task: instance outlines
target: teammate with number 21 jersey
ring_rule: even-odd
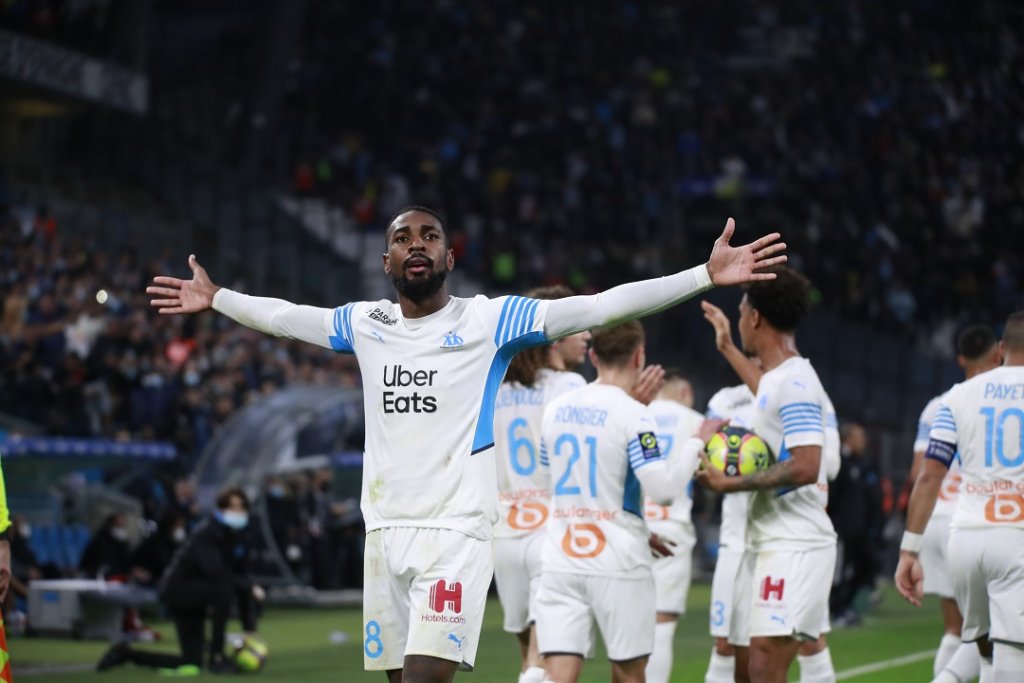
[[[591,359],[598,371],[598,381],[562,395],[546,407],[542,435],[542,464],[549,467],[552,499],[537,607],[537,637],[549,679],[561,683],[577,681],[584,657],[589,651],[594,621],[602,634],[613,669],[612,680],[640,680],[653,645],[655,626],[655,592],[648,541],[649,535],[643,516],[643,492],[659,504],[685,494],[691,474],[679,461],[674,467],[660,454],[654,418],[648,409],[629,395],[645,365],[643,328],[637,321],[593,332]]]

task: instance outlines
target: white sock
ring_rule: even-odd
[[[980,670],[978,683],[994,683],[993,672],[993,659],[979,656],[980,662]]]
[[[960,637],[954,634],[948,633],[944,633],[935,656],[933,666],[933,676],[936,676],[947,667],[949,661],[953,655],[962,643]]]
[[[646,683],[668,683],[673,663],[673,640],[677,621],[659,623],[655,625],[654,647],[646,666]]]
[[[931,683],[967,683],[967,681],[963,681],[953,674],[949,669],[945,669],[932,679]]]
[[[1024,680],[1024,645],[1000,642],[996,642],[992,645],[994,649],[993,676],[994,683],[1019,683]]]
[[[797,656],[800,670],[800,683],[834,683],[836,679],[829,649],[827,647],[821,651],[811,656]]]
[[[521,673],[518,679],[518,683],[543,683],[545,676],[545,670],[541,667],[529,667],[527,670]]]
[[[735,674],[735,658],[732,656],[726,656],[720,655],[713,647],[707,672],[705,678],[705,683],[733,683]]]
[[[978,677],[980,672],[980,656],[976,643],[961,643],[946,665],[944,672],[953,675],[959,683],[968,683]]]

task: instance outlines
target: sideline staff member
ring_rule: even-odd
[[[202,666],[205,622],[208,615],[212,622],[209,668],[213,673],[233,670],[233,665],[224,655],[226,625],[232,600],[237,600],[240,619],[246,632],[256,632],[256,603],[265,597],[262,588],[253,584],[248,572],[249,550],[244,532],[247,525],[250,505],[245,493],[238,487],[230,487],[218,494],[215,514],[196,529],[174,556],[159,588],[160,601],[174,621],[181,649],[181,656],[132,650],[127,643],[121,642],[111,647],[98,664],[97,669],[102,671],[127,662],[142,666],[172,668],[187,667],[196,671]]]

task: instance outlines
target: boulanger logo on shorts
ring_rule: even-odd
[[[560,544],[564,553],[570,557],[581,559],[589,559],[598,556],[605,548],[607,543],[605,536],[598,525],[589,523],[569,524]]]
[[[460,581],[449,582],[440,578],[436,583],[432,585],[429,592],[428,605],[433,614],[427,613],[421,615],[421,621],[432,622],[462,624],[466,623],[466,617],[459,616],[462,610],[462,603],[463,585]],[[454,616],[445,613],[449,611],[453,612]]]
[[[658,504],[649,500],[645,502],[645,519],[650,520],[667,520],[670,518],[669,513],[670,509],[669,506]]]
[[[548,515],[548,508],[542,503],[531,501],[514,504],[509,510],[507,518],[507,523],[511,528],[519,530],[532,530],[541,527],[547,519]]]

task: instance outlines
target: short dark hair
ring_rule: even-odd
[[[645,338],[644,328],[639,321],[633,320],[622,324],[593,331],[591,343],[591,347],[597,357],[602,363],[610,365],[620,365],[626,362],[637,349],[644,344]]]
[[[505,381],[518,383],[523,386],[532,388],[536,383],[539,370],[548,367],[548,360],[550,349],[550,345],[543,345],[529,348],[517,354],[511,361],[505,376]],[[525,296],[529,298],[549,300],[565,298],[575,294],[570,288],[564,285],[551,285],[553,286],[537,287],[526,292]]]
[[[765,271],[777,274],[775,279],[753,282],[743,286],[749,303],[771,326],[780,331],[789,333],[795,331],[800,322],[809,313],[811,282],[799,272],[786,266],[777,266]]]
[[[395,222],[397,218],[406,213],[413,212],[421,212],[432,216],[440,223],[444,237],[446,248],[450,247],[450,242],[447,234],[446,225],[446,218],[440,211],[421,205],[409,205],[401,208],[392,215],[387,224],[385,229],[386,249],[387,247],[387,233]]]
[[[243,489],[237,486],[231,486],[223,489],[218,493],[215,503],[217,510],[223,510],[227,509],[231,502],[231,498],[239,498],[248,512],[250,508],[250,503],[248,497]]]
[[[979,359],[991,350],[996,345],[998,341],[992,328],[983,324],[973,324],[966,327],[958,333],[955,342],[956,353],[969,361],[974,361]]]
[[[1024,352],[1024,308],[1011,314],[1008,318],[1005,325],[1003,336],[1003,342],[1006,348],[1015,352]]]

